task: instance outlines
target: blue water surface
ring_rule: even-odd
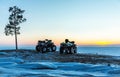
[[[80,53],[86,53],[90,54],[88,53],[92,54],[96,54],[109,55],[116,56],[120,56],[120,46],[77,46],[77,52]],[[35,50],[35,45],[19,45],[19,49],[28,49]],[[14,45],[10,45],[8,46],[0,46],[0,50],[13,49],[15,49],[15,46]],[[57,51],[59,51],[59,46],[57,46]]]

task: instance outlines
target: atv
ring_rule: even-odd
[[[60,44],[60,54],[67,53],[65,54],[70,54],[77,53],[77,48],[75,43],[74,45],[74,41],[69,42],[71,41],[69,41],[65,43],[64,42]]]
[[[40,40],[39,40],[37,45],[36,46],[36,51],[44,53],[47,52],[55,52],[56,51],[56,47],[52,41],[53,40],[49,40],[47,39],[42,41]]]

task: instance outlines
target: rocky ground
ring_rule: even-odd
[[[53,52],[41,53],[34,50],[17,50],[19,51],[11,50],[0,50],[0,58],[3,57],[1,58],[6,57],[13,57],[20,58],[26,61],[27,62],[33,62],[46,61],[61,62],[78,62],[83,63],[98,64],[107,64],[109,67],[111,64],[115,64],[120,65],[120,58],[118,57],[106,55],[92,54],[83,54],[79,53],[75,54],[59,54],[59,52],[55,51],[57,52]]]

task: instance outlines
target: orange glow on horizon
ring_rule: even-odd
[[[116,41],[112,40],[92,40],[88,39],[90,40],[81,39],[81,40],[77,38],[73,37],[75,38],[72,37],[68,40],[73,41],[75,41],[75,44],[80,45],[98,45],[102,46],[109,45],[120,45],[120,40],[114,40]],[[33,46],[37,44],[38,40],[45,40],[46,38],[43,38],[39,36],[38,38],[38,36],[34,37],[30,36],[25,37],[21,36],[23,37],[18,37],[18,45],[33,45]],[[48,39],[52,40],[55,44],[55,45],[59,46],[61,42],[64,42],[66,38],[67,37],[62,37],[58,36],[60,37],[47,37],[47,39]],[[13,36],[12,38],[9,38],[12,40],[4,40],[7,42],[2,41],[4,42],[1,41],[1,44],[10,45],[14,45],[15,43]]]
[[[71,41],[75,41],[75,44],[80,45],[98,45],[102,46],[113,45],[119,45],[120,43],[120,41],[101,41],[97,40],[93,41],[95,40],[90,41],[86,40],[88,41],[83,40],[85,41],[79,40],[81,41],[77,40],[69,40]],[[39,39],[40,40],[45,40],[43,39],[34,38],[32,39],[27,40],[25,39],[21,39],[19,42],[18,40],[19,44],[23,45],[21,44],[26,45],[36,45]],[[61,42],[64,42],[64,39],[51,39],[55,44],[55,45],[59,46]]]
[[[120,41],[83,41],[81,42],[82,41],[78,42],[78,45],[97,45],[101,46],[114,45],[120,45]]]
[[[108,45],[113,44],[111,42],[103,41],[99,41],[95,43],[98,45],[103,45],[101,46],[105,45]]]
[[[75,41],[75,44],[80,45],[85,45],[83,46],[88,45],[92,45],[90,46],[95,45],[103,46],[112,45],[120,45],[120,41],[116,42],[118,41],[113,42],[107,41]],[[35,40],[18,40],[18,45],[37,45],[38,40],[37,39]],[[59,46],[61,42],[64,42],[64,40],[51,40],[53,41],[55,45]],[[6,42],[8,43],[0,43],[3,45],[14,45],[15,44],[14,41],[12,42],[8,42],[10,43]],[[71,39],[71,41],[72,41],[72,40]]]

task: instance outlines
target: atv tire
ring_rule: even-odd
[[[55,52],[56,50],[56,46],[54,44],[51,48],[52,52]]]
[[[42,50],[42,54],[43,53],[47,52],[47,48],[46,47],[42,47],[41,52]]]
[[[74,53],[77,53],[77,47],[74,47]]]
[[[39,52],[40,50],[39,45],[36,46],[36,51]]]
[[[60,54],[63,54],[64,48],[62,47],[60,47]]]

